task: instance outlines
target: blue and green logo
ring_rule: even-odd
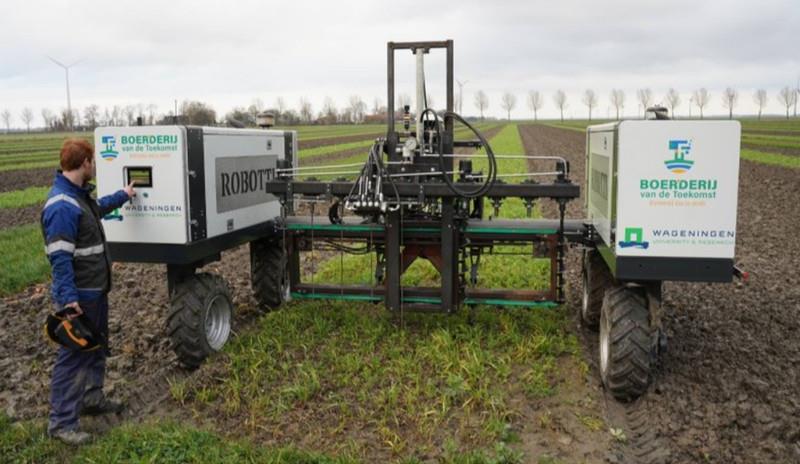
[[[647,249],[649,246],[649,242],[643,240],[644,237],[643,228],[635,228],[631,227],[629,228],[625,228],[625,240],[619,242],[619,248],[634,248]]]
[[[664,162],[668,170],[675,174],[682,174],[688,171],[692,168],[694,161],[687,159],[692,148],[691,141],[685,140],[669,140],[669,149],[673,156],[673,158]]]
[[[101,140],[105,147],[101,152],[101,157],[107,161],[111,161],[116,158],[119,154],[115,149],[116,144],[116,140],[114,136],[103,136]]]

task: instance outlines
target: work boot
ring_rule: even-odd
[[[121,402],[112,401],[103,396],[99,400],[82,406],[79,415],[94,416],[112,413],[117,414],[121,412],[125,409],[125,404]]]
[[[79,446],[87,443],[91,441],[92,437],[89,433],[77,431],[78,430],[59,430],[50,434],[50,437],[58,440],[68,445]]]

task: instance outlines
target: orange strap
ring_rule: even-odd
[[[66,319],[63,323],[66,332],[70,339],[82,347],[84,347],[89,343],[85,339],[81,338],[81,339],[75,337],[72,333],[72,327],[71,323]]]

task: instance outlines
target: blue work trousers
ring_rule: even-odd
[[[86,352],[60,347],[57,354],[57,358],[53,368],[51,386],[51,410],[49,419],[48,432],[52,434],[61,430],[76,430],[78,426],[78,417],[83,404],[98,404],[103,398],[102,390],[105,376],[105,362],[108,351],[106,347],[94,351]],[[108,329],[108,304],[107,295],[102,295],[98,299],[87,301],[79,301],[79,305],[95,326],[107,339]]]

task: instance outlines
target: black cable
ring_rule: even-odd
[[[485,148],[489,166],[489,171],[484,182],[478,189],[472,190],[464,190],[456,186],[452,181],[446,171],[443,144],[443,140],[441,136],[440,122],[438,114],[432,108],[426,108],[421,114],[421,119],[426,114],[430,112],[434,115],[434,119],[438,142],[439,166],[445,181],[452,192],[464,198],[476,198],[482,196],[489,191],[496,181],[497,167],[496,160],[492,149],[488,142],[481,133],[455,112],[445,112],[445,117],[450,116],[459,121],[472,131],[480,141],[483,147]],[[424,129],[424,119],[423,121],[423,131]]]

